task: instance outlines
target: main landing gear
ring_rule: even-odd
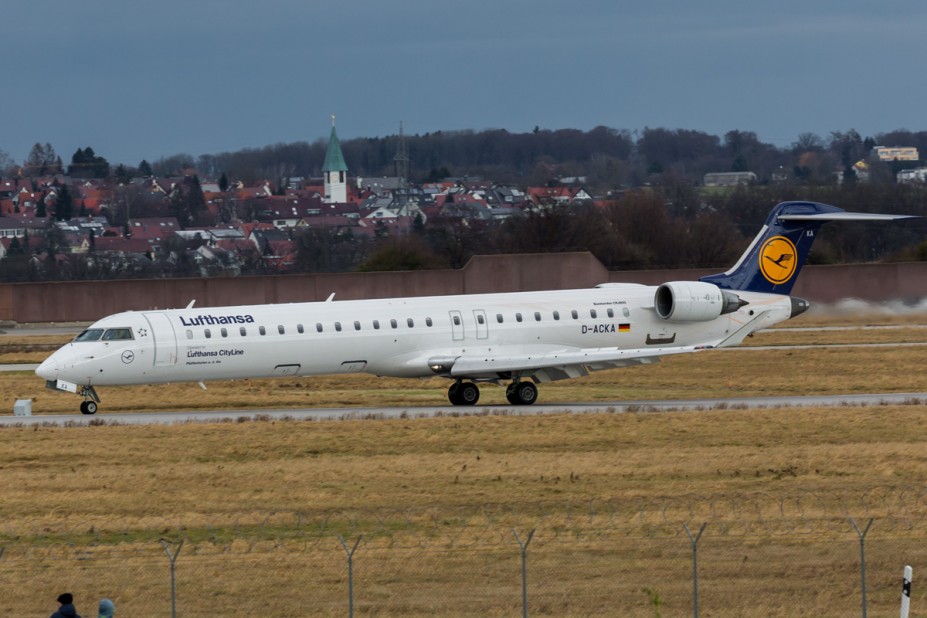
[[[478,402],[480,394],[479,388],[472,382],[455,381],[448,389],[448,399],[454,406],[474,405]],[[506,399],[513,405],[531,405],[537,400],[538,394],[537,387],[531,381],[518,381],[510,384],[506,389]]]
[[[479,399],[480,393],[478,387],[473,382],[464,382],[456,381],[448,388],[448,399],[454,405],[475,405]]]
[[[526,381],[518,381],[510,384],[506,389],[506,397],[509,402],[514,405],[531,405],[537,400],[538,394],[537,388],[532,382]]]

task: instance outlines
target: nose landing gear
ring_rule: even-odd
[[[94,387],[91,385],[81,387],[81,393],[85,399],[80,406],[80,412],[85,415],[92,415],[97,412],[100,399],[96,392]]]

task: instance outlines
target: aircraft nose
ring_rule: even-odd
[[[49,357],[36,368],[35,372],[38,376],[48,380],[57,380],[59,369],[58,362],[53,357]]]

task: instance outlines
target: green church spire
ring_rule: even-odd
[[[332,116],[332,128],[328,147],[322,169],[323,172],[345,172],[348,170],[336,132],[334,124],[334,116]]]

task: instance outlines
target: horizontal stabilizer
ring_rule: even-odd
[[[835,212],[833,213],[805,214],[783,214],[778,216],[779,221],[818,221],[822,222],[839,221],[884,221],[916,218],[920,218],[916,215],[900,215],[867,213],[845,212]]]

